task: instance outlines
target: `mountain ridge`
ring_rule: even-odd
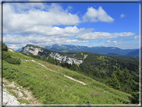
[[[49,44],[49,46],[45,46],[44,48],[56,51],[69,51],[80,52],[81,51],[94,53],[103,54],[114,53],[112,54],[126,55],[131,52],[136,50],[138,49],[121,49],[117,47],[93,47],[95,46],[91,47],[86,46],[72,45],[63,45],[59,44],[61,45],[57,44],[52,44],[52,48]]]
[[[57,60],[61,63],[62,61],[69,64],[72,64],[73,62],[79,66],[83,61],[82,60],[78,60],[73,58],[67,57],[66,54],[59,52],[46,49],[38,46],[27,44],[26,46],[22,48],[21,52],[28,54],[31,54],[36,55],[40,57],[42,57],[44,54],[47,59],[49,56]]]
[[[73,45],[65,44],[61,45],[63,44],[51,44],[53,45],[48,45],[43,47],[39,47],[41,48],[50,49],[48,50],[56,51],[67,54],[70,54],[79,52],[83,51],[84,52],[96,53],[104,55],[113,55],[111,56],[115,55],[113,56],[120,55],[124,55],[135,56],[139,56],[139,49],[123,49],[116,47],[108,47],[98,46],[94,46],[90,47],[86,46]],[[23,48],[20,48],[16,50],[16,51],[20,52],[22,49]],[[31,44],[26,44],[29,45]]]

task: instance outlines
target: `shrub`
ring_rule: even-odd
[[[8,51],[8,49],[7,44],[6,46],[4,42],[2,45],[2,51]]]
[[[18,58],[8,58],[5,60],[9,63],[14,64],[20,64],[21,62],[22,61]]]
[[[3,51],[2,59],[6,61],[11,64],[20,64],[21,62],[22,61],[18,58],[12,58],[8,52]]]
[[[11,58],[10,54],[4,51],[3,52],[2,59],[5,60]]]

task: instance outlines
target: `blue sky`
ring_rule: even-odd
[[[134,49],[139,48],[139,3],[25,3],[27,4],[21,3],[5,3],[3,6],[3,30],[4,34],[3,37],[3,41],[9,45],[7,46],[13,49],[18,49],[28,44],[33,44],[45,47],[44,46],[52,44],[70,44],[88,46],[92,47],[93,46],[117,47],[124,49]]]

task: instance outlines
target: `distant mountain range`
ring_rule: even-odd
[[[73,53],[77,52],[81,52],[81,51],[85,52],[96,53],[106,55],[116,56],[121,55],[135,56],[139,56],[139,49],[122,49],[115,47],[90,47],[86,46],[70,45],[66,45],[56,44],[52,44],[54,45],[45,46],[44,48],[56,51],[65,52],[63,53],[69,52],[67,53],[71,52],[71,53],[75,52]]]
[[[132,51],[128,53],[127,54],[127,55],[134,56],[139,56],[139,49]],[[142,51],[142,48],[141,49]]]
[[[86,46],[70,45],[66,45],[56,44],[52,44],[54,45],[49,45],[44,47],[45,49],[49,49],[50,50],[56,51],[67,54],[74,54],[78,52],[87,52],[100,54],[108,56],[125,56],[123,55],[128,56],[139,56],[139,49],[122,49],[115,47],[90,47]],[[20,51],[22,50],[21,48],[15,51],[21,52]]]

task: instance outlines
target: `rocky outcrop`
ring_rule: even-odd
[[[38,55],[39,52],[43,52],[44,51],[39,48],[36,48],[32,46],[27,46],[25,47],[21,50],[21,51],[27,54],[32,53],[30,54],[37,55]]]
[[[65,56],[58,54],[60,53],[55,53],[51,52],[50,55],[52,57],[57,60],[61,62],[62,61],[69,64],[72,64],[73,62],[79,66],[83,61],[82,60],[78,60],[74,58],[72,58]]]
[[[54,51],[52,51],[39,47],[31,45],[29,45],[25,46],[24,48],[22,48],[21,52],[28,54],[30,54],[37,55],[41,57],[43,55],[45,55],[48,59],[48,56],[50,56],[57,60],[61,63],[62,61],[69,64],[72,64],[73,62],[79,66],[82,62],[83,64],[83,61],[81,60],[76,60],[78,59],[68,57],[64,55],[62,55]]]
[[[3,103],[4,107],[6,105],[20,105],[20,104],[17,100],[17,98],[12,95],[7,91],[4,89],[3,90]]]

